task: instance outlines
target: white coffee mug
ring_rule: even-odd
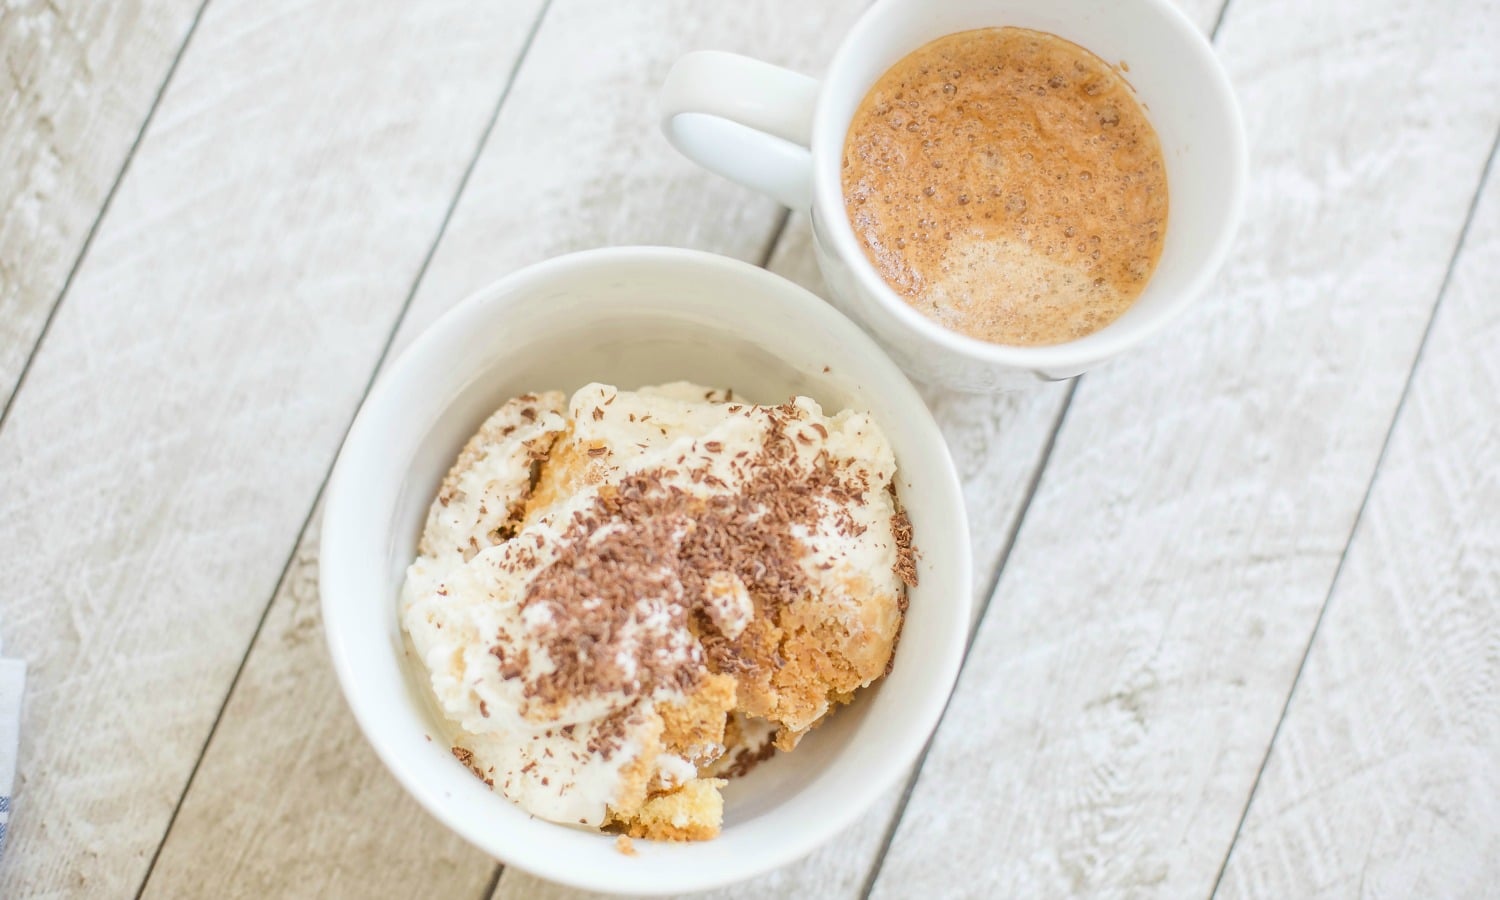
[[[662,126],[672,144],[700,165],[771,196],[795,210],[810,210],[818,260],[834,305],[862,324],[910,375],[959,390],[989,391],[1072,377],[1143,341],[1204,292],[1225,258],[1242,211],[1247,179],[1247,151],[1241,116],[1228,77],[1201,31],[1167,0],[881,0],[862,16],[837,51],[823,82],[738,55],[711,51],[688,54],[673,67],[664,84]],[[1090,335],[1049,346],[1006,346],[978,340],[943,327],[905,303],[868,262],[846,215],[841,186],[841,154],[850,121],[870,87],[894,63],[931,40],[963,30],[1012,25],[1056,34],[1113,63],[1123,63],[1162,145],[1169,184],[1169,215],[1164,247],[1156,270],[1139,299],[1117,320]]]

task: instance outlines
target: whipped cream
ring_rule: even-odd
[[[679,382],[632,392],[590,383],[566,402],[559,392],[517,397],[497,411],[466,446],[432,506],[419,550],[402,590],[402,619],[443,713],[460,729],[455,755],[494,788],[540,818],[595,827],[627,820],[647,800],[724,770],[731,759],[764,758],[773,732],[777,746],[788,750],[836,704],[886,671],[899,629],[912,569],[907,527],[892,490],[895,462],[884,435],[866,414],[844,411],[830,417],[805,396],[776,407],[737,403],[727,393]]]

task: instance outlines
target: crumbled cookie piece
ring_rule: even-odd
[[[696,841],[712,839],[718,835],[722,822],[723,802],[720,790],[726,782],[722,779],[708,778],[690,781],[677,790],[649,798],[633,817],[619,823],[630,837],[669,841]]]

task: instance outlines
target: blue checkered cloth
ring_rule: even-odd
[[[24,661],[0,658],[0,856],[3,856],[10,813],[18,747],[19,724],[26,669]]]

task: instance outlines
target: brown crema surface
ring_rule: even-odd
[[[879,273],[909,304],[945,327],[982,340],[1011,346],[1062,343],[1098,330],[1122,315],[1144,289],[1161,254],[1168,214],[1168,185],[1159,141],[1127,82],[1093,53],[1054,35],[1018,28],[992,28],[956,33],[929,43],[901,60],[877,81],[856,111],[844,148],[842,178],[846,211],[866,254]]]

